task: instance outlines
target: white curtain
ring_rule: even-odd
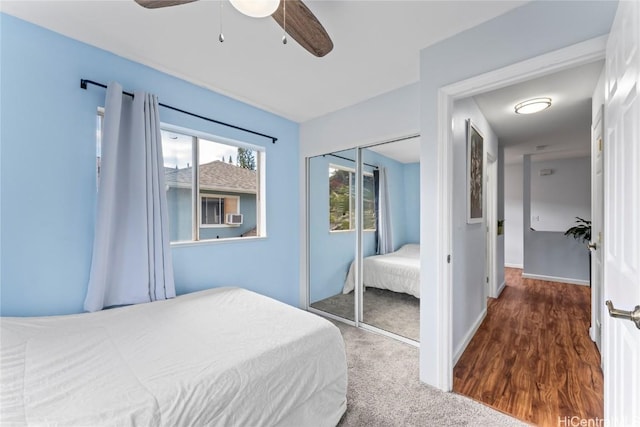
[[[101,164],[94,243],[89,284],[84,306],[86,311],[96,311],[108,306],[139,303],[175,297],[175,290],[169,240],[167,207],[159,116],[157,96],[136,91],[133,99],[123,96],[121,86],[116,83],[109,83],[106,96],[101,153]]]
[[[387,172],[386,168],[382,167],[379,171],[378,198],[378,216],[377,220],[378,224],[378,255],[386,254],[394,251],[392,226],[391,209],[389,194]]]

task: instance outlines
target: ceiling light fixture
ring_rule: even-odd
[[[280,3],[280,0],[230,0],[230,3],[240,12],[250,17],[259,18],[267,17],[273,14],[277,9]]]
[[[543,98],[535,98],[524,101],[515,105],[515,113],[520,114],[531,114],[539,112],[545,110],[551,106],[551,98],[545,97]]]

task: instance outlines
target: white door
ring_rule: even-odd
[[[496,159],[488,153],[486,165],[486,186],[485,190],[486,200],[485,214],[486,250],[486,266],[485,289],[485,297],[497,297],[496,287],[496,253],[497,227],[497,207],[496,202],[497,198],[496,194],[497,190],[497,176],[496,178],[497,166]]]
[[[591,322],[591,336],[601,353],[601,336],[602,316],[604,305],[602,294],[603,271],[602,266],[603,214],[604,209],[603,186],[604,182],[603,167],[603,127],[604,109],[601,105],[592,125],[591,158],[592,173],[591,180],[592,195],[591,200],[592,227],[590,247],[591,251]]]
[[[604,190],[605,200],[603,253],[604,269],[604,299],[612,302],[616,309],[631,310],[640,303],[640,84],[640,1],[620,1],[607,45],[606,62],[605,127],[605,179]],[[632,321],[609,316],[604,308],[603,323],[604,388],[605,420],[608,426],[640,426],[640,331]]]

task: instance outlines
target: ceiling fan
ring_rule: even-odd
[[[296,41],[303,47],[312,54],[318,57],[322,57],[329,53],[333,48],[333,42],[322,25],[315,16],[301,0],[281,0],[274,13],[271,15],[278,24]],[[153,9],[179,5],[193,2],[198,0],[133,0],[138,4],[146,8]],[[235,4],[232,0],[232,4],[237,8]]]

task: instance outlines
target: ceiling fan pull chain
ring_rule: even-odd
[[[283,27],[284,33],[282,38],[282,42],[283,44],[287,44],[286,29],[286,0],[282,0],[283,2]]]
[[[222,44],[224,41],[223,29],[222,22],[223,2],[223,0],[220,0],[220,6],[219,23],[220,31],[218,39]]]

